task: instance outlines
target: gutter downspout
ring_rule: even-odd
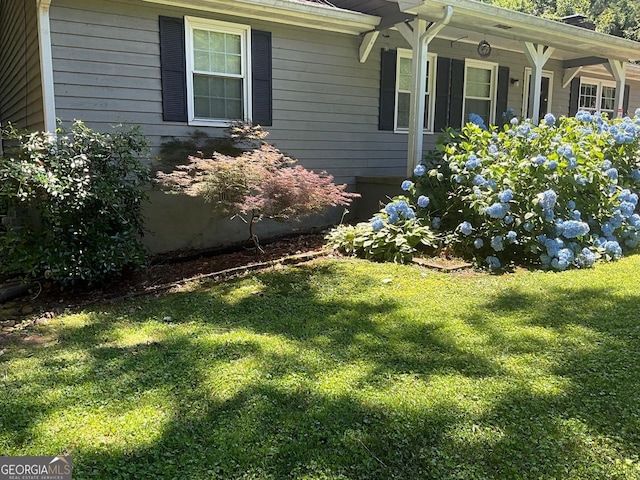
[[[418,18],[413,22],[413,41],[409,41],[413,48],[412,67],[412,80],[411,99],[409,117],[408,147],[407,175],[411,176],[415,167],[421,163],[423,146],[424,126],[425,96],[427,76],[427,63],[428,45],[436,36],[450,21],[454,11],[453,6],[447,5],[442,19],[427,26],[426,20]]]
[[[53,73],[53,67],[51,43],[51,36],[49,12],[52,0],[35,0],[37,7],[37,16],[41,83],[44,119],[44,130],[55,134],[57,125],[56,120],[55,99]]]

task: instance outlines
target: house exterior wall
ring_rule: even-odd
[[[42,129],[44,125],[40,73],[36,2],[21,0],[5,0],[0,3],[0,124],[10,122],[19,128]]]
[[[253,29],[272,32],[273,120],[268,141],[313,170],[327,170],[340,183],[346,183],[355,188],[357,176],[405,176],[407,157],[407,134],[378,130],[381,54],[382,49],[410,48],[398,31],[389,31],[380,36],[366,63],[359,63],[360,37],[165,6],[137,1],[109,0],[54,0],[50,13],[56,113],[66,125],[78,118],[100,131],[120,122],[140,125],[157,155],[163,143],[175,137],[185,138],[199,129],[213,136],[222,134],[219,128],[189,126],[185,123],[163,121],[159,31],[159,16],[180,17],[187,15],[249,25]],[[243,232],[235,226],[222,228],[218,219],[212,227],[209,209],[197,200],[178,198],[154,191],[146,213],[152,234],[146,241],[152,251],[202,247],[242,239]],[[523,53],[495,49],[488,60],[509,67],[509,77],[519,79],[519,86],[509,85],[507,105],[521,115],[525,69],[528,65]],[[440,56],[460,60],[479,59],[475,44],[435,39],[428,49]],[[546,68],[554,71],[551,112],[558,116],[568,114],[569,88],[562,88],[562,63],[551,59]],[[321,219],[314,219],[315,224],[330,223],[339,219],[342,210],[337,209]],[[434,146],[437,135],[425,135],[425,150]],[[287,229],[271,224],[263,235],[278,233]],[[632,88],[636,106],[640,89],[639,85]]]
[[[359,40],[356,36],[286,26],[147,4],[141,5],[113,1],[89,0],[82,2],[58,0],[51,7],[52,44],[57,115],[66,123],[78,117],[92,126],[105,129],[117,122],[139,123],[157,153],[160,146],[171,137],[185,137],[199,128],[213,135],[220,134],[220,129],[188,126],[184,123],[166,122],[162,119],[158,17],[191,15],[250,25],[254,29],[270,31],[273,37],[273,123],[268,140],[311,169],[330,171],[339,183],[353,183],[356,175],[390,175],[403,173],[406,162],[406,136],[378,131],[379,56],[373,55],[364,65],[359,63],[357,55]]]

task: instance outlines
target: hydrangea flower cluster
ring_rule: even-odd
[[[579,111],[574,118],[545,115],[538,126],[513,118],[505,126],[482,129],[470,124],[441,147],[444,152],[442,163],[434,169],[449,174],[436,186],[433,173],[422,172],[412,185],[418,195],[429,195],[430,203],[418,200],[436,217],[447,242],[463,255],[473,256],[479,263],[494,269],[521,263],[538,264],[553,270],[590,267],[599,259],[617,259],[627,250],[640,246],[640,214],[636,213],[640,181],[640,108],[633,118],[610,120],[605,116]],[[470,120],[478,125],[478,119],[470,115]]]

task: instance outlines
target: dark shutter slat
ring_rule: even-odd
[[[630,85],[625,85],[624,91],[623,104],[623,116],[628,116],[629,114],[630,91]]]
[[[451,63],[450,92],[449,125],[455,128],[461,128],[463,121],[463,103],[464,81],[465,62],[462,60],[453,59]]]
[[[498,70],[497,92],[497,96],[495,116],[495,124],[500,126],[503,122],[504,116],[508,108],[509,78],[510,72],[509,67],[500,66]]]
[[[571,80],[570,89],[569,112],[569,116],[574,116],[578,111],[579,100],[580,92],[580,77],[576,77]]]
[[[451,63],[451,59],[444,57],[438,57],[437,60],[435,93],[436,96],[435,101],[434,129],[435,133],[442,130],[449,126],[448,120],[449,118],[449,106]]]
[[[163,108],[163,120],[168,121],[184,122],[188,121],[187,106],[186,70],[185,45],[185,30],[183,18],[159,16],[161,71],[162,96]]]
[[[394,50],[381,50],[381,57],[380,88],[379,115],[379,130],[394,130],[395,108],[396,65],[397,57],[397,52]]]
[[[251,59],[252,69],[252,119],[253,123],[265,126],[272,126],[272,41],[271,32],[252,30],[251,35],[251,43],[252,55]]]

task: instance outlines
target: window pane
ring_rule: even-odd
[[[225,42],[226,44],[225,53],[239,55],[241,54],[241,47],[240,36],[231,34],[225,34]]]
[[[225,71],[228,73],[241,74],[241,56],[227,56],[226,59]]]
[[[218,73],[226,73],[226,55],[217,53],[212,53],[210,56],[211,68],[206,70],[206,71]]]
[[[194,30],[194,46],[195,50],[199,50],[208,51],[209,49],[209,32],[201,30]]]
[[[410,94],[406,93],[398,93],[397,120],[397,128],[408,128],[409,124],[410,98]]]
[[[194,109],[196,117],[201,118],[238,119],[243,118],[243,103],[242,99],[243,85],[242,79],[227,78],[203,75],[194,75],[193,81],[194,89]]]
[[[474,113],[478,115],[483,119],[485,124],[489,125],[490,116],[490,112],[491,102],[486,100],[465,99],[465,110],[464,115],[463,122],[466,123],[470,114]]]
[[[467,70],[467,77],[466,82],[467,86],[466,93],[467,96],[475,97],[490,98],[491,94],[491,71],[487,69],[469,67]]]
[[[210,56],[208,52],[204,51],[194,50],[194,66],[196,70],[201,71],[211,71]]]
[[[241,36],[236,34],[207,31],[194,29],[193,34],[194,40],[194,70],[215,73],[242,74],[241,49]]]
[[[601,110],[606,111],[612,112],[616,110],[615,103],[616,87],[604,86],[602,87]]]
[[[225,45],[225,39],[226,35],[222,33],[216,32],[208,32],[209,36],[209,43],[208,50],[212,52],[218,52],[222,53],[226,52]]]
[[[405,129],[409,127],[410,103],[410,94],[406,93],[398,93],[397,118],[397,123],[396,128]],[[425,129],[428,129],[429,110],[430,106],[428,93],[425,97],[424,126]]]
[[[401,56],[400,61],[399,70],[398,87],[400,91],[410,91],[411,87],[412,79],[411,71],[412,67],[412,60],[408,58],[402,58]]]
[[[595,110],[597,107],[597,85],[593,84],[583,83],[580,88],[579,107],[580,109]]]

